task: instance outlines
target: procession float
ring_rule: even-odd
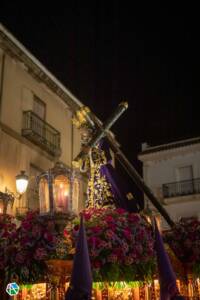
[[[32,299],[63,300],[72,286],[81,286],[83,278],[87,281],[87,270],[85,253],[81,254],[79,249],[81,234],[85,234],[84,247],[87,247],[92,288],[90,298],[94,300],[158,300],[166,291],[162,290],[166,282],[169,295],[178,295],[179,293],[187,299],[200,299],[200,222],[196,219],[184,219],[175,224],[162,206],[121,151],[117,142],[109,130],[112,125],[127,108],[127,103],[122,103],[104,125],[86,108],[81,108],[74,117],[74,121],[82,133],[82,150],[74,160],[74,168],[88,175],[87,199],[82,210],[78,213],[71,212],[69,197],[69,181],[78,182],[80,176],[78,171],[71,171],[58,162],[55,167],[41,174],[38,178],[40,197],[40,211],[30,211],[20,220],[5,214],[0,214],[0,285],[1,299],[7,299],[6,287],[8,283],[14,282],[18,284],[20,288],[19,293],[12,298],[17,300]],[[141,203],[135,199],[131,188],[123,178],[119,177],[112,163],[111,149],[134,182],[146,195],[169,225],[169,230],[160,234],[156,221],[145,213]],[[163,265],[165,270],[168,275],[163,275]],[[80,273],[85,275],[80,279]],[[80,255],[84,255],[81,262]],[[177,299],[172,297],[163,299]],[[77,271],[77,265],[76,260],[79,266]]]

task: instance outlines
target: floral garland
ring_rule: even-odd
[[[126,281],[142,281],[151,279],[155,271],[154,248],[154,242],[152,228],[144,218],[138,214],[128,212],[122,209],[115,209],[103,208],[97,209],[91,208],[83,211],[82,213],[85,220],[85,225],[93,276],[93,280],[97,282]],[[73,236],[76,240],[79,227],[79,220],[76,220],[72,229],[72,232],[68,232],[68,236]]]
[[[200,275],[200,221],[194,218],[188,218],[186,219],[181,219],[172,230],[166,232],[164,237],[166,241],[174,252],[177,257],[190,268],[192,269],[192,272],[198,276]]]

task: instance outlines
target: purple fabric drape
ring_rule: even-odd
[[[132,189],[126,181],[117,173],[116,169],[112,166],[111,161],[112,161],[112,157],[110,153],[109,146],[105,139],[102,139],[99,144],[100,149],[104,151],[106,157],[107,163],[107,164],[101,166],[100,170],[101,176],[105,176],[106,180],[110,183],[112,192],[114,197],[115,205],[117,207],[119,207],[132,212],[138,212],[140,209],[136,199],[133,198],[129,200],[128,199],[127,195],[133,194],[131,192]],[[129,204],[131,200],[132,204],[131,207]]]

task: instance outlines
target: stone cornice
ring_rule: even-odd
[[[73,112],[80,108],[83,104],[52,74],[24,47],[5,27],[0,24],[0,47],[9,55],[24,64],[25,67],[30,74],[36,79],[41,82],[45,83],[48,88],[62,99],[69,107]]]
[[[139,160],[143,162],[148,161],[155,160],[166,159],[179,155],[183,155],[189,153],[192,151],[197,152],[195,151],[200,151],[200,136],[196,138],[174,142],[173,143],[165,144],[153,147],[149,147],[142,152],[138,155]]]

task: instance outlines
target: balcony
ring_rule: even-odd
[[[198,194],[200,193],[200,178],[196,178],[198,179],[187,180],[178,182],[163,184],[162,189],[164,198],[169,198],[182,196]]]
[[[54,128],[35,114],[34,112],[30,111],[24,111],[23,114],[23,122],[22,135],[35,144],[39,146],[50,154],[54,156],[58,156],[61,154],[60,143],[60,133]]]

